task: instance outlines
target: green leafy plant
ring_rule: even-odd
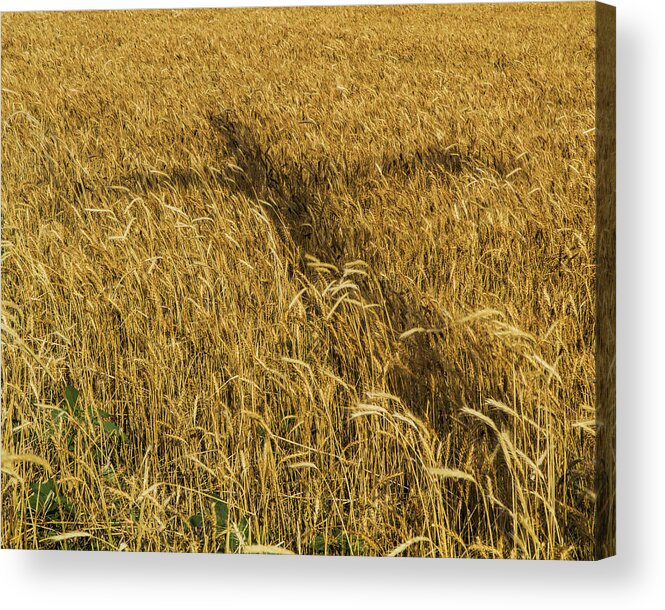
[[[63,398],[56,407],[52,408],[50,419],[46,425],[51,441],[57,446],[64,442],[69,451],[74,453],[81,447],[87,447],[100,470],[100,474],[108,480],[117,480],[116,466],[119,462],[119,452],[120,444],[128,440],[127,436],[116,423],[108,412],[92,407],[82,409],[79,390],[69,384],[65,389]],[[49,523],[54,523],[60,518],[72,518],[76,512],[73,505],[65,495],[55,476],[45,481],[37,481],[31,485],[32,494],[27,498],[28,509],[33,515]]]
[[[251,544],[255,538],[252,534],[249,515],[243,514],[237,522],[230,522],[229,517],[229,504],[217,494],[212,494],[213,502],[210,518],[206,518],[206,514],[201,512],[192,515],[188,520],[188,525],[191,530],[209,530],[222,538],[218,548],[218,553],[235,552],[243,545]]]
[[[356,536],[348,533],[339,528],[333,528],[331,532],[331,536],[326,537],[323,533],[318,533],[313,539],[311,544],[314,554],[321,555],[363,555],[364,547],[362,540]]]
[[[41,481],[33,483],[31,487],[32,493],[28,498],[27,504],[30,510],[35,514],[45,518],[50,519],[58,515],[71,515],[75,512],[73,506],[63,494],[54,478],[50,478],[46,481]]]
[[[119,443],[128,442],[128,437],[113,419],[112,415],[106,411],[92,406],[84,411],[79,405],[79,390],[69,384],[65,389],[64,398],[58,406],[54,408],[51,413],[52,425],[51,430],[54,435],[59,426],[70,424],[66,432],[68,449],[75,451],[77,435],[82,431],[94,437],[100,432],[106,451],[101,451],[97,442],[95,450],[96,461],[106,461],[113,456],[117,457],[117,451]]]

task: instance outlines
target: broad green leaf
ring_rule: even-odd
[[[55,482],[52,478],[44,482],[34,482],[31,487],[33,493],[28,499],[28,504],[31,509],[36,512],[42,512],[47,513],[51,512],[57,508],[57,491]]]
[[[113,422],[111,421],[103,421],[102,424],[103,431],[107,434],[115,434],[119,435],[120,433],[118,426]]]
[[[76,411],[76,404],[78,399],[79,393],[77,389],[70,385],[67,385],[65,392],[65,398],[69,407],[70,412],[75,413]]]
[[[312,545],[315,553],[325,553],[325,549],[326,547],[325,542],[325,538],[323,534],[317,534],[314,538]]]
[[[228,514],[229,512],[227,503],[220,499],[214,503],[214,509],[217,529],[221,531],[226,529],[228,524]]]
[[[188,521],[189,521],[190,526],[193,528],[198,528],[202,526],[203,522],[203,518],[201,514],[195,514],[190,517]]]

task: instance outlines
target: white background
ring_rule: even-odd
[[[618,557],[598,563],[519,562],[499,561],[283,557],[0,551],[0,602],[3,607],[95,608],[160,607],[208,608],[238,604],[242,607],[397,607],[406,609],[426,607],[499,608],[665,608],[664,524],[665,520],[665,449],[659,445],[665,436],[664,347],[665,301],[663,297],[665,230],[665,173],[663,115],[664,102],[663,3],[643,0],[614,0],[617,7],[618,139],[617,313],[618,497]],[[324,1],[270,0],[195,1],[190,0],[42,2],[23,0],[2,3],[2,10],[201,7],[330,4]]]

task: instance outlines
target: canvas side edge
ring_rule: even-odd
[[[595,515],[595,560],[606,558],[616,554],[616,262],[616,7],[596,2],[596,152],[596,395],[597,423],[595,489],[596,496]]]

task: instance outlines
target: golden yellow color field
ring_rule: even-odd
[[[4,547],[118,550],[589,559],[593,556],[595,395],[594,4],[585,3],[244,10],[4,14],[2,18],[2,535]]]

